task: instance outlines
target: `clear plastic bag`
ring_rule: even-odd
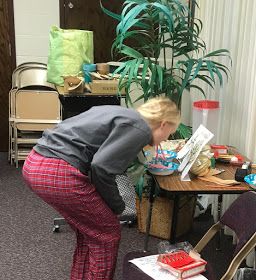
[[[160,241],[157,246],[158,252],[159,254],[170,253],[177,251],[182,250],[188,253],[192,250],[193,250],[193,246],[188,242],[187,241],[183,242],[181,242],[174,244],[170,244],[169,241]]]
[[[255,280],[256,278],[256,269],[248,268],[239,268],[234,278],[234,280]]]

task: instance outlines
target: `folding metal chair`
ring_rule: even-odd
[[[19,90],[16,92],[15,103],[15,117],[13,120],[13,133],[14,159],[17,168],[19,160],[24,160],[33,146],[41,136],[41,133],[46,129],[52,128],[61,121],[61,109],[57,91],[47,91],[25,90]]]
[[[15,162],[18,168],[18,161],[23,160],[41,135],[43,130],[52,126],[61,120],[61,106],[55,86],[51,83],[47,83],[47,68],[46,64],[34,62],[27,62],[20,65],[13,71],[12,78],[12,88],[9,93],[9,147],[8,158],[11,164]],[[40,93],[45,94],[43,97]],[[21,146],[24,149],[20,149]]]
[[[223,229],[224,226],[227,226],[235,232],[238,240],[233,254],[233,258],[228,268],[220,280],[232,280],[241,263],[251,251],[255,249],[256,243],[256,193],[251,191],[244,193],[237,198],[226,211],[219,221],[211,227],[194,248],[199,253],[203,253],[203,250],[207,244],[213,237],[218,232]],[[123,268],[123,280],[131,280],[136,279],[147,280],[151,280],[151,278],[129,262],[129,260],[147,255],[150,253],[136,252],[130,252],[124,257]],[[214,264],[209,264],[207,268],[207,279],[211,280],[216,279],[213,268],[214,268]]]

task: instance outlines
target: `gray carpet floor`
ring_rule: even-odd
[[[0,280],[69,280],[70,270],[73,252],[75,245],[75,236],[71,228],[67,225],[62,226],[59,233],[53,233],[53,219],[60,216],[51,207],[46,204],[30,191],[25,185],[22,179],[21,172],[21,168],[17,169],[9,164],[7,158],[7,153],[0,153],[0,263]],[[143,250],[145,234],[139,233],[136,225],[129,227],[125,224],[122,228],[122,236],[114,280],[122,280],[122,262],[124,255],[128,252],[135,250]],[[223,244],[223,250],[216,252],[214,248],[214,243],[206,250],[205,257],[216,265],[216,274],[220,276],[231,257],[232,242],[228,237],[224,237]],[[212,218],[208,214],[194,221],[193,230],[181,239],[189,241],[193,246],[197,242],[212,223]],[[149,247],[153,253],[157,252],[157,245],[161,240],[150,236]]]

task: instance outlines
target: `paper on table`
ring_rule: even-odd
[[[191,167],[197,158],[200,152],[205,145],[213,138],[214,134],[212,133],[206,128],[202,125],[199,126],[199,127],[185,145],[182,149],[178,152],[177,157],[178,160],[182,160],[180,165],[178,171],[182,172],[181,177],[182,181],[186,180],[187,182],[188,174],[188,173]]]
[[[142,270],[145,274],[149,275],[152,278],[156,280],[177,280],[177,278],[171,274],[171,273],[157,265],[157,259],[158,255],[153,255],[149,256],[138,258],[129,261],[132,263]],[[186,278],[186,280],[207,280],[207,278],[200,274],[197,275],[192,277]]]

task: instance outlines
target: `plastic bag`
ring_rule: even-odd
[[[160,241],[157,246],[159,255],[160,254],[171,253],[182,250],[188,253],[192,250],[193,250],[193,246],[188,242],[187,241],[181,242],[174,244],[170,244],[170,242],[168,241]]]
[[[239,268],[234,278],[234,280],[255,280],[256,278],[256,269],[248,268]]]
[[[73,29],[62,29],[56,26],[52,26],[50,31],[49,46],[49,51],[47,67],[47,81],[57,85],[63,86],[64,83],[63,76],[77,76],[82,71],[82,67],[83,63],[93,63],[93,32],[89,31]]]

